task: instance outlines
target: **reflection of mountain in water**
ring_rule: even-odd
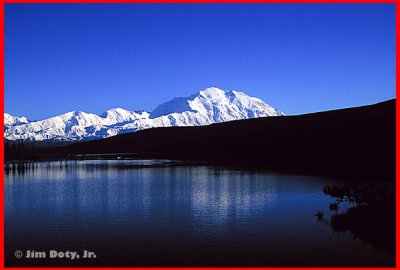
[[[86,247],[95,251],[99,255],[96,261],[73,261],[75,266],[261,266],[393,266],[395,255],[358,240],[354,241],[347,233],[342,237],[332,233],[331,227],[315,225],[314,209],[323,209],[333,200],[321,192],[323,186],[338,182],[320,178],[277,174],[254,170],[240,170],[224,167],[181,165],[177,166],[170,162],[145,160],[85,160],[81,161],[46,162],[7,164],[5,178],[5,262],[12,267],[32,265],[32,260],[15,259],[14,252],[23,245],[36,250],[45,250],[49,248],[72,250],[77,247]],[[63,261],[49,260],[36,261],[43,266],[63,266]]]
[[[276,189],[276,178],[272,176],[267,178],[259,176],[255,174],[243,174],[212,170],[206,166],[199,169],[203,172],[195,176],[192,187],[192,208],[194,221],[198,224],[196,228],[200,236],[203,231],[212,231],[223,234],[227,232],[220,229],[227,228],[226,224],[232,220],[233,216],[237,219],[244,218],[255,217],[259,214],[259,210],[268,207],[273,207],[277,198]],[[213,174],[212,181],[209,180],[209,174]],[[217,213],[214,215],[207,215],[207,213]]]

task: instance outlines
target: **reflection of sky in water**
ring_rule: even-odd
[[[308,177],[282,175],[250,171],[243,171],[202,166],[189,166],[149,167],[153,161],[125,161],[89,161],[47,162],[32,164],[23,172],[9,170],[5,175],[5,217],[6,247],[10,250],[19,248],[22,243],[52,247],[92,245],[100,246],[110,254],[127,246],[135,250],[145,250],[154,245],[158,247],[194,246],[214,249],[223,247],[242,252],[247,251],[260,258],[285,261],[285,254],[298,254],[298,260],[311,256],[334,260],[350,258],[362,261],[385,261],[387,254],[359,241],[354,241],[349,234],[335,235],[328,225],[319,224],[313,216],[318,209],[326,212],[332,199],[322,194],[322,188],[327,180]],[[256,253],[264,248],[269,252]]]

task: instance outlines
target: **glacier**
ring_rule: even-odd
[[[150,112],[142,111],[132,111],[119,108],[110,109],[100,115],[78,111],[74,111],[39,121],[30,121],[25,117],[17,117],[4,113],[4,138],[10,140],[18,140],[41,141],[49,140],[58,141],[75,141],[99,139],[150,128],[178,126],[198,126],[224,122],[228,121],[271,116],[281,116],[285,114],[266,103],[260,99],[235,90],[227,91],[214,87],[210,87],[200,91],[188,97],[178,97],[160,105]]]

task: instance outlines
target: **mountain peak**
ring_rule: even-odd
[[[204,89],[198,92],[198,96],[201,97],[209,99],[221,99],[225,94],[227,92],[221,89],[216,87],[210,87],[205,89]]]
[[[115,114],[113,115],[118,114],[123,114],[131,112],[129,111],[119,107],[118,107],[116,108],[109,109],[100,115],[100,117],[106,118],[108,115]]]
[[[217,87],[209,87],[199,91],[198,94],[215,94],[223,93],[227,92]]]
[[[5,126],[9,126],[25,124],[30,122],[26,117],[22,117],[12,116],[12,115],[8,113],[4,113],[4,124]]]
[[[128,110],[118,107],[114,108],[113,108],[106,111],[107,112],[119,112],[119,113],[128,111]]]
[[[21,126],[21,120],[14,125],[12,116],[5,114],[5,125],[4,134],[5,138],[13,140],[18,139],[43,140],[54,139],[69,140],[98,139],[143,129],[157,127],[206,125],[228,121],[260,117],[284,115],[260,99],[235,90],[225,91],[216,87],[209,87],[187,97],[177,97],[156,107],[151,113],[144,111],[130,111],[119,107],[108,110],[100,115],[78,111],[74,111],[39,121],[31,122]],[[6,119],[11,119],[7,123]]]

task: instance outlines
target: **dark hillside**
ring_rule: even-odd
[[[205,161],[214,163],[256,167],[266,169],[347,177],[364,180],[395,180],[395,120],[396,108],[395,99],[373,105],[318,113],[295,116],[272,117],[235,121],[200,127],[179,127],[157,128],[140,131],[135,133],[125,134],[101,140],[74,144],[66,147],[63,151],[72,154],[119,153],[136,153],[143,157],[178,159]]]

